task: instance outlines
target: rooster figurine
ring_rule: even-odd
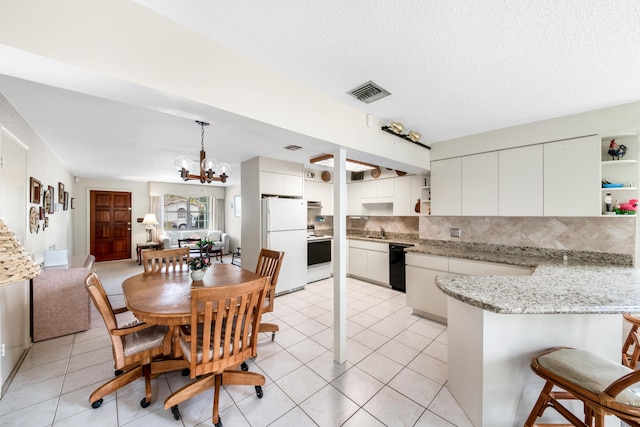
[[[611,139],[609,147],[608,154],[612,156],[612,160],[616,160],[616,156],[618,161],[619,160],[626,154],[627,148],[625,145],[620,144],[620,145],[615,142],[615,139]]]

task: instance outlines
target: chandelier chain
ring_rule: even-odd
[[[201,148],[204,152],[204,123],[201,123]]]

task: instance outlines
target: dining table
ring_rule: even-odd
[[[236,285],[259,279],[263,276],[234,265],[221,263],[210,265],[201,281],[192,281],[188,270],[172,272],[159,272],[141,273],[130,277],[124,280],[122,287],[126,306],[135,316],[140,321],[152,324],[172,326],[189,325],[191,313],[191,287],[212,287]]]
[[[196,287],[211,287],[237,285],[263,278],[260,275],[231,264],[213,264],[209,268],[201,281],[192,281],[188,269],[169,272],[147,272],[134,275],[124,280],[122,286],[126,306],[135,316],[139,320],[146,323],[160,325],[166,325],[174,329],[173,354],[168,358],[160,360],[154,360],[151,364],[151,373],[156,374],[183,369],[189,367],[182,357],[182,352],[178,343],[179,329],[181,325],[189,325],[191,320],[191,288]]]

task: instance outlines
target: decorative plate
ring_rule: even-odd
[[[30,210],[29,215],[29,219],[30,233],[37,233],[39,228],[39,209],[35,207],[31,207]]]
[[[380,167],[376,167],[376,168],[371,170],[371,176],[374,178],[379,178],[381,175],[381,171]]]
[[[321,177],[322,181],[327,182],[329,182],[331,178],[331,176],[330,172],[326,171],[323,171],[321,175]]]

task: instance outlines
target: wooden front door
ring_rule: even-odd
[[[131,193],[127,192],[99,191],[90,191],[90,248],[97,261],[107,261],[127,259],[131,259]]]

